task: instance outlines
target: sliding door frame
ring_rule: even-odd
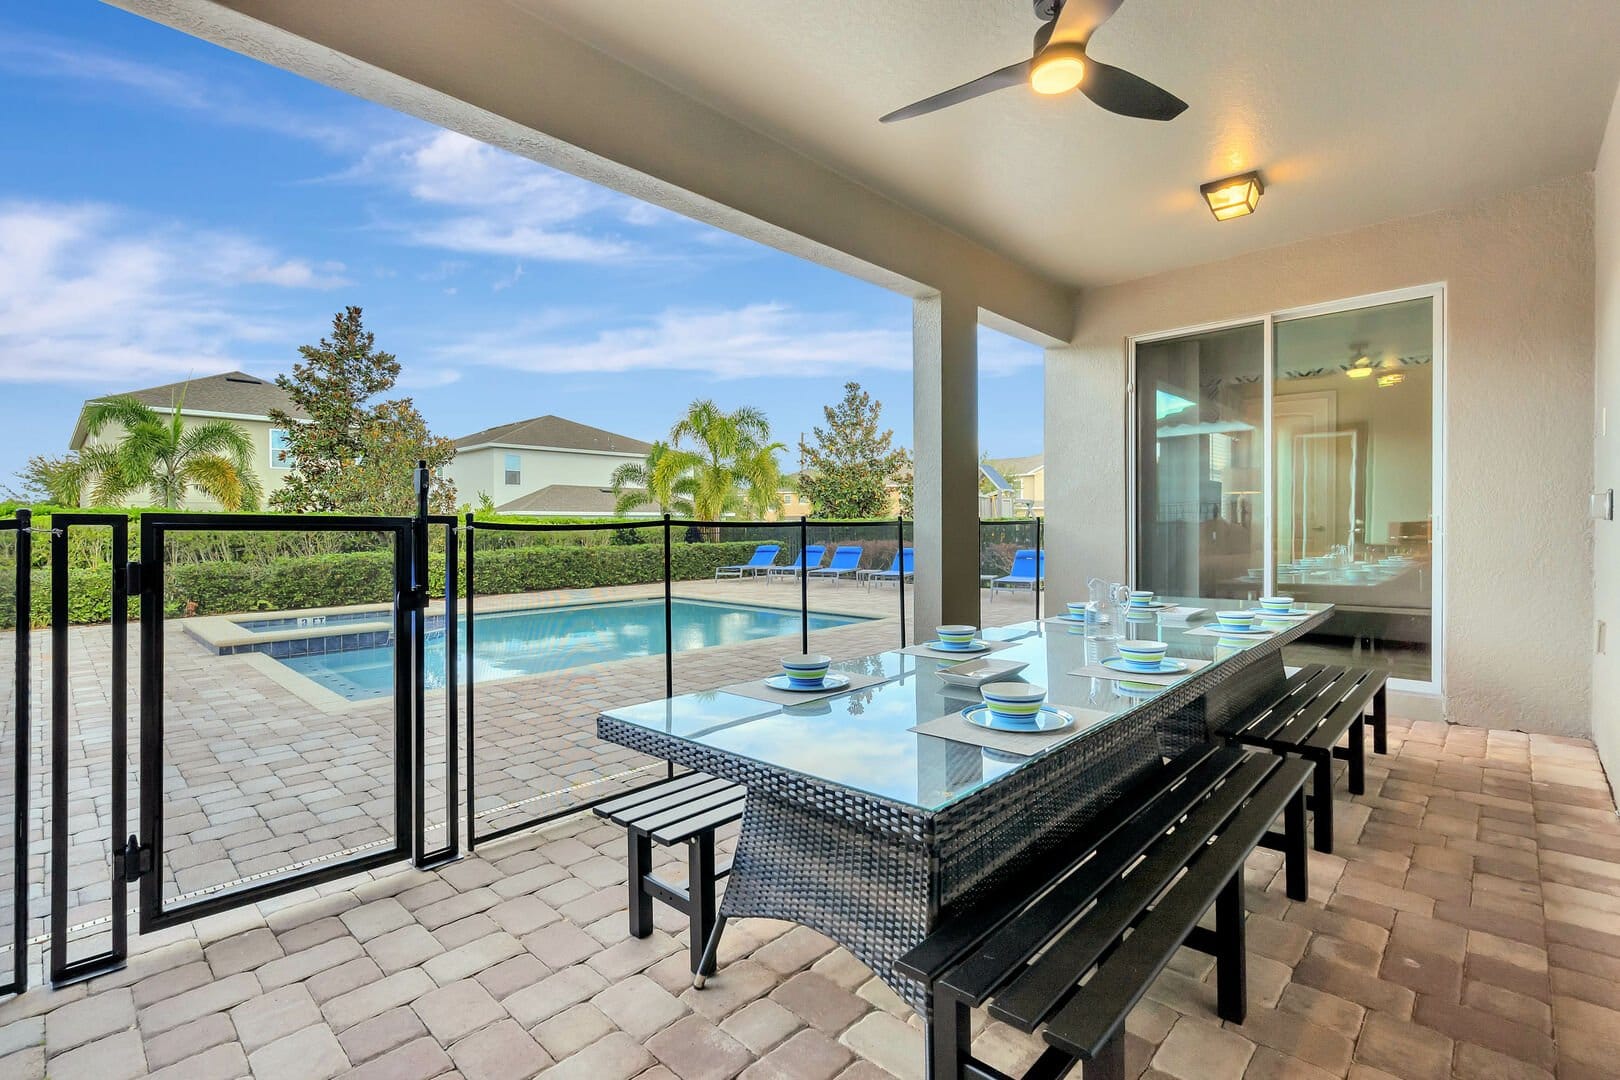
[[[1263,326],[1263,451],[1264,587],[1267,593],[1275,592],[1275,440],[1274,431],[1275,331],[1279,323],[1420,299],[1431,299],[1432,321],[1431,480],[1431,678],[1427,681],[1393,678],[1388,683],[1396,691],[1443,697],[1445,662],[1444,635],[1446,486],[1445,482],[1447,380],[1445,283],[1437,282],[1139,335],[1127,337],[1127,423],[1126,438],[1127,562],[1131,581],[1138,580],[1137,440],[1137,346],[1245,326]]]

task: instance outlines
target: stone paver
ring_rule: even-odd
[[[0,1075],[115,1080],[146,1074],[190,1080],[252,1076],[433,1078],[582,1077],[591,1080],[877,1080],[921,1076],[921,1030],[907,1008],[859,962],[814,931],[768,920],[737,919],[722,945],[722,969],[703,992],[691,990],[679,918],[660,911],[655,937],[637,942],[624,935],[622,883],[602,884],[608,865],[622,867],[623,834],[588,816],[489,844],[443,871],[383,870],[146,938],[133,937],[129,969],[60,991],[38,989],[0,1005]],[[1369,759],[1366,796],[1348,801],[1335,856],[1312,855],[1313,899],[1300,905],[1285,898],[1275,853],[1259,852],[1249,866],[1251,1006],[1244,1026],[1220,1023],[1207,958],[1179,955],[1129,1020],[1128,1063],[1151,1080],[1225,1077],[1489,1078],[1609,1076],[1620,1047],[1620,824],[1589,743],[1433,724],[1394,724],[1389,756]],[[1040,1043],[1003,1025],[979,1023],[977,1048],[1000,1068],[1029,1062]],[[187,794],[213,829],[228,826],[242,773]],[[319,760],[306,782],[339,792],[352,776]],[[235,708],[225,689],[208,708]],[[303,840],[319,825],[299,823]]]

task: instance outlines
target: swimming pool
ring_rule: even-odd
[[[664,606],[661,598],[501,612],[483,612],[476,614],[473,664],[477,681],[481,683],[660,653],[664,650]],[[677,599],[670,606],[675,652],[798,634],[799,614],[792,610]],[[278,662],[349,700],[360,701],[392,694],[395,650],[392,646],[374,646],[282,658]],[[443,629],[430,631],[425,645],[427,686],[442,687],[445,668],[445,641]],[[810,613],[811,631],[865,621],[859,617]],[[458,658],[458,673],[465,675],[465,658]],[[465,618],[460,618],[457,630],[464,632]]]

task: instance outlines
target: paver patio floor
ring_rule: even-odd
[[[645,941],[626,938],[622,834],[588,816],[504,839],[438,872],[380,872],[134,940],[128,969],[63,991],[35,990],[0,1006],[0,1077],[113,1080],[147,1074],[196,1080],[214,1077],[559,1078],[873,1078],[921,1075],[919,1021],[860,964],[812,930],[761,920],[739,920],[726,935],[720,973],[703,992],[690,990],[681,918],[658,907],[657,931]],[[1394,721],[1389,756],[1368,762],[1368,795],[1352,800],[1340,817],[1337,855],[1312,854],[1312,900],[1294,904],[1283,895],[1276,853],[1258,852],[1249,863],[1250,1020],[1240,1028],[1216,1021],[1208,958],[1184,951],[1129,1020],[1128,1058],[1132,1075],[1202,1080],[1224,1077],[1485,1078],[1611,1077],[1620,1049],[1620,827],[1591,744],[1576,740]],[[1005,1068],[1024,1065],[1036,1050],[1031,1039],[992,1022],[980,1028],[979,1051]]]

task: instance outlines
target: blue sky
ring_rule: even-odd
[[[298,345],[317,341],[342,305],[360,304],[380,346],[400,356],[403,390],[413,395],[435,431],[452,436],[548,412],[647,439],[664,434],[685,402],[700,396],[765,408],[780,440],[792,445],[853,378],[873,392],[900,441],[910,445],[910,304],[905,298],[215,47],[91,0],[17,0],[0,14],[0,355],[0,487],[35,452],[62,453],[84,397],[236,368],[267,376],[289,369]],[[1040,350],[989,330],[981,331],[981,446],[998,457],[1039,452]]]

